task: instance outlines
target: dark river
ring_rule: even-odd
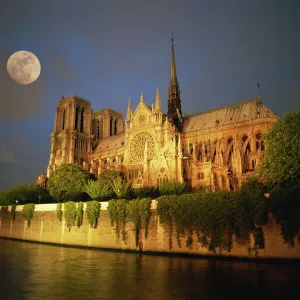
[[[0,299],[56,299],[125,299],[231,299],[300,299],[300,266],[268,264],[258,264],[246,262],[221,261],[193,258],[167,257],[126,253],[68,248],[0,239]]]

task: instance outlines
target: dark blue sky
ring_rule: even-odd
[[[155,101],[155,89],[159,87],[165,112],[169,74],[171,31],[174,29],[177,70],[182,96],[182,113],[190,114],[257,97],[257,80],[260,84],[263,102],[281,117],[284,112],[293,112],[300,106],[300,1],[254,0],[250,1],[198,0],[146,0],[106,0],[101,1],[29,0],[2,0],[0,12],[0,90],[1,94],[0,119],[0,190],[17,184],[34,182],[39,174],[46,171],[50,147],[50,135],[53,130],[54,112],[58,100],[63,96],[74,94],[90,100],[95,111],[107,107],[125,113],[129,95],[134,106],[138,103],[140,91],[144,93],[145,102],[149,104]],[[36,54],[40,60],[42,68],[41,75],[35,83],[25,86],[14,83],[7,75],[6,62],[10,55],[17,50],[29,50]]]

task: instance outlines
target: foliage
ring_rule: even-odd
[[[114,194],[111,184],[107,179],[103,179],[101,178],[96,181],[92,180],[88,180],[84,187],[84,191],[94,200],[99,200],[101,201],[110,199]]]
[[[83,219],[84,208],[84,204],[83,202],[79,202],[77,203],[76,218],[76,223],[77,227],[80,227],[82,225]]]
[[[0,193],[0,205],[10,205],[18,203],[18,204],[35,203],[40,203],[51,202],[51,197],[47,192],[46,190],[39,186],[35,184],[31,185],[26,184],[22,184],[17,186],[7,189]]]
[[[275,122],[267,133],[263,137],[267,144],[263,159],[258,169],[259,175],[268,180],[278,182],[282,185],[287,186],[295,184],[300,184],[300,110],[293,113],[285,114],[284,117]]]
[[[239,239],[249,239],[250,233],[258,230],[267,220],[267,201],[260,190],[255,189],[253,190],[241,189],[241,191],[235,192],[230,192],[222,191],[193,194],[185,194],[177,196],[163,196],[158,198],[157,211],[161,222],[167,224],[169,228],[169,245],[172,249],[172,242],[173,226],[175,226],[178,246],[181,247],[181,237],[187,237],[186,244],[188,247],[192,247],[193,241],[193,231],[197,234],[199,243],[203,246],[208,246],[209,250],[215,252],[216,248],[223,249],[230,251],[233,243],[232,238],[234,234]],[[264,236],[256,234],[257,239],[256,244],[260,246],[263,244],[261,240]]]
[[[139,244],[139,241],[140,229],[144,228],[145,230],[145,238],[147,238],[147,234],[149,221],[151,216],[150,208],[151,204],[151,199],[148,199],[144,198],[142,199],[129,201],[127,208],[128,214],[128,220],[132,222],[133,222],[134,226],[135,236],[136,246],[140,245]]]
[[[92,201],[88,201],[86,204],[86,212],[89,223],[92,228],[96,228],[98,223],[98,218],[100,214],[100,211],[101,205],[98,201],[94,200]]]
[[[148,198],[149,197],[153,199],[154,199],[160,196],[159,192],[157,187],[153,186],[145,186],[147,187],[143,187],[134,189],[134,194],[136,198],[140,198],[140,199],[144,198]]]
[[[88,180],[93,178],[93,175],[84,170],[77,165],[73,164],[62,164],[60,168],[54,171],[50,176],[47,183],[47,189],[52,197],[59,202],[63,202],[68,199],[74,201],[80,200],[83,195],[84,191],[85,184]]]
[[[184,181],[183,183],[177,182],[163,182],[159,187],[159,193],[162,195],[179,195],[184,194],[188,192],[188,187],[186,183]]]
[[[117,200],[110,200],[108,203],[108,211],[109,213],[112,226],[116,225],[116,231],[118,239],[120,237],[120,233],[122,230],[122,240],[125,241],[126,237],[126,230],[125,232],[126,225],[127,211],[127,207],[128,201],[124,199],[121,199]]]
[[[36,204],[28,203],[30,204],[25,204],[23,207],[23,215],[27,222],[27,226],[30,227],[30,223],[34,215],[35,205]]]
[[[284,242],[294,247],[294,241],[297,236],[300,244],[300,220],[299,216],[300,208],[300,185],[296,185],[288,188],[278,187],[272,190],[270,194],[269,203],[270,210],[276,219],[276,222],[281,225],[281,233],[283,237]]]
[[[124,174],[122,172],[114,170],[106,170],[102,172],[101,172],[98,179],[99,179],[110,182],[111,183],[117,178],[119,177],[124,178]]]
[[[63,212],[62,211],[62,203],[58,203],[56,207],[56,214],[59,221],[62,221]]]
[[[132,195],[133,191],[132,183],[130,183],[125,179],[121,177],[116,177],[112,182],[112,188],[118,199],[126,199]]]
[[[65,203],[64,204],[64,217],[66,226],[69,228],[69,232],[71,228],[71,227],[75,225],[77,209],[76,211],[76,203],[72,201],[70,201]]]
[[[11,206],[10,217],[10,218],[13,222],[15,220],[16,214],[16,206],[18,205],[14,204]]]

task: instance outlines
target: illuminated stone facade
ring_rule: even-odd
[[[51,137],[51,149],[47,175],[64,163],[76,163],[97,176],[106,169],[123,171],[129,181],[133,182],[135,187],[159,185],[162,181],[186,181],[194,187],[210,185],[214,188],[229,189],[235,189],[245,177],[253,171],[261,160],[265,146],[262,136],[268,129],[268,125],[279,118],[263,104],[260,97],[255,99],[200,113],[182,117],[180,91],[176,71],[174,47],[172,38],[171,65],[170,80],[168,92],[168,113],[162,112],[159,90],[156,91],[155,105],[150,106],[146,105],[141,93],[139,104],[133,112],[129,98],[128,102],[127,115],[124,122],[122,114],[107,108],[94,113],[89,102],[74,95],[60,100],[57,106],[55,117],[55,127]]]

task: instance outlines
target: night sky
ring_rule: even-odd
[[[90,100],[94,111],[107,107],[122,112],[125,117],[128,96],[131,96],[133,107],[137,105],[142,90],[146,104],[155,103],[155,87],[159,86],[164,112],[166,108],[170,64],[171,32],[174,31],[177,71],[181,92],[183,114],[190,114],[257,97],[257,82],[259,81],[263,103],[280,116],[300,108],[300,1],[294,0],[254,0],[250,1],[198,0],[146,0],[105,0],[101,1],[31,0],[2,0],[0,10],[0,91],[1,95],[0,118],[0,190],[22,183],[33,183],[41,172],[46,172],[50,148],[50,138],[54,125],[54,111],[60,96],[74,94]],[[41,62],[42,70],[39,79],[31,85],[21,85],[13,82],[7,74],[6,65],[9,55],[20,50],[27,50],[35,53]]]

